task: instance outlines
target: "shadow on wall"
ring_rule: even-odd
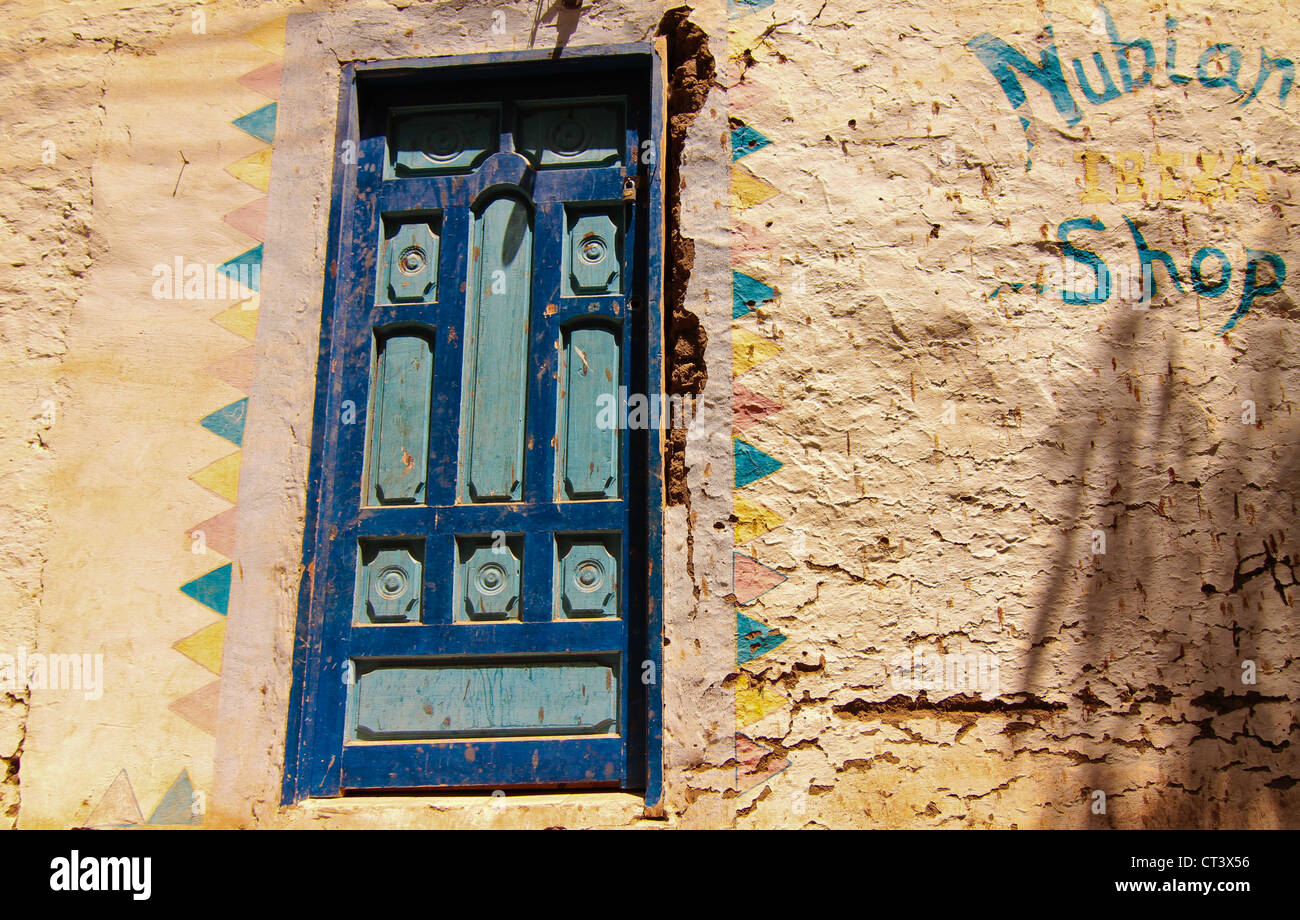
[[[1040,698],[1070,695],[1085,717],[1068,740],[1090,784],[1081,791],[1095,826],[1198,827],[1295,826],[1300,769],[1292,741],[1297,729],[1295,679],[1287,673],[1298,641],[1295,623],[1295,492],[1300,480],[1300,420],[1293,421],[1280,367],[1286,367],[1285,341],[1274,317],[1298,318],[1286,291],[1260,301],[1232,335],[1212,340],[1242,372],[1227,380],[1204,370],[1195,352],[1222,320],[1206,315],[1201,333],[1163,335],[1170,312],[1129,310],[1112,324],[1093,356],[1092,367],[1117,372],[1124,389],[1103,390],[1102,377],[1080,403],[1098,407],[1084,425],[1077,417],[1059,422],[1050,437],[1074,461],[1047,579],[1032,601],[1035,613],[1022,690]],[[1163,339],[1165,362],[1152,393],[1143,392],[1152,376],[1125,371]],[[1284,227],[1269,227],[1265,238],[1285,239]]]
[[[537,9],[530,33],[528,47],[534,47],[538,31],[541,26],[555,21],[557,30],[556,44],[552,56],[558,58],[577,28],[582,15],[583,0],[553,0],[549,8],[544,10],[545,0],[538,0]]]

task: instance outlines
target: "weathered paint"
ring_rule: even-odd
[[[517,535],[506,536],[502,534],[490,541],[482,539],[466,539],[458,541],[457,600],[454,618],[459,621],[519,620],[521,613],[521,538]]]
[[[1300,37],[1275,5],[1210,3],[1151,12],[1109,3],[1121,42],[1151,41],[1158,59],[1150,84],[1128,93],[1095,2],[900,4],[789,6],[738,2],[729,37],[717,2],[692,3],[719,70],[686,137],[679,232],[695,249],[685,304],[708,334],[700,429],[687,448],[690,506],[668,509],[665,619],[673,644],[657,674],[665,696],[666,822],[691,826],[1273,826],[1294,824],[1300,790],[1286,747],[1296,691],[1288,660],[1296,629],[1272,579],[1294,557],[1290,330],[1296,259],[1290,117],[1300,97],[1283,89]],[[5,535],[25,550],[8,570],[4,647],[35,640],[55,649],[95,644],[133,664],[91,709],[41,690],[0,707],[0,814],[15,813],[20,745],[23,825],[126,823],[153,812],[185,765],[198,793],[210,789],[214,723],[219,780],[209,823],[426,826],[636,824],[642,796],[513,797],[504,811],[479,810],[486,797],[392,796],[275,808],[291,635],[311,409],[331,172],[348,151],[330,144],[340,61],[528,47],[535,3],[336,4],[324,15],[293,16],[268,222],[265,307],[149,301],[149,265],[180,255],[216,266],[262,240],[220,216],[261,194],[220,169],[248,156],[269,167],[269,150],[228,121],[273,99],[278,53],[240,37],[252,25],[320,3],[207,4],[209,34],[201,42],[153,8],[84,0],[72,13],[80,40],[18,4],[11,33],[47,39],[5,93],[25,115],[9,146],[14,301],[0,346],[10,358],[7,466],[21,483]],[[753,731],[759,753],[733,740],[734,622],[731,612],[732,423],[784,466],[745,491],[783,520],[742,549],[789,578],[745,609],[788,640],[743,668],[786,700]],[[1041,693],[969,705],[893,686],[886,669],[911,636],[998,650],[1004,688]],[[1049,92],[1024,76],[1026,131],[995,78],[964,42],[983,31],[998,35],[1037,64],[1049,23],[1084,124],[1061,133]],[[1108,229],[1071,238],[1106,261],[1116,281],[1106,305],[1066,305],[1043,275],[1059,259],[1055,228],[1075,216],[1097,217]],[[565,23],[541,22],[534,47],[546,59],[572,24],[565,50],[652,34],[666,4],[605,0]],[[241,454],[220,465],[220,496],[186,479],[231,450],[197,422],[245,393],[252,381],[237,534],[226,524]],[[728,114],[737,114],[771,140],[742,164],[777,194],[727,218]],[[1138,259],[1124,216],[1176,263],[1187,291],[1179,295],[1158,264],[1160,295],[1143,314],[1124,301],[1120,270]],[[227,662],[205,631],[225,618],[181,595],[158,607],[160,584],[181,585],[236,557]],[[730,324],[728,265],[781,289],[782,299]],[[729,328],[774,350],[744,370],[730,420]],[[1097,92],[1096,48],[1121,95],[1091,106],[1070,63],[1079,57]],[[205,727],[174,708],[213,686],[225,670],[221,720],[208,704]],[[478,759],[529,773],[533,752],[478,748]],[[179,94],[141,93],[153,80],[200,72]],[[169,150],[142,161],[140,139],[172,137],[191,165]],[[1246,249],[1282,256],[1291,277],[1272,295],[1270,264]],[[1252,260],[1254,304],[1223,337],[1216,335],[1240,305]],[[365,379],[338,396],[365,426]],[[1078,790],[1105,786],[1110,814],[1094,815]],[[1221,268],[1204,248],[1226,253],[1232,288],[1212,297]],[[103,54],[95,28],[143,54]],[[750,789],[753,758],[763,772],[790,759],[791,767]],[[1135,89],[1146,66],[1141,46],[1128,49]],[[1241,656],[1259,665],[1257,686],[1242,684]],[[227,361],[254,338],[260,362]],[[438,356],[463,330],[437,329]],[[673,67],[678,117],[687,69]],[[86,584],[106,586],[87,616]],[[55,164],[38,160],[45,141],[58,144]],[[1033,170],[1023,170],[1027,137],[1035,137]],[[58,421],[32,420],[55,401]],[[433,431],[454,442],[455,418]]]
[[[624,116],[624,103],[622,99],[599,100],[572,99],[520,104],[519,138],[518,149],[538,168],[554,167],[605,166],[618,164],[623,158],[621,128]]]
[[[616,294],[621,292],[622,245],[623,241],[622,223],[624,210],[621,206],[594,208],[588,207],[566,208],[567,237],[564,249],[564,296]]]
[[[561,371],[566,384],[559,394],[562,424],[560,440],[561,499],[616,498],[619,478],[619,428],[614,425],[600,426],[598,416],[602,397],[614,397],[621,375],[619,335],[607,326],[585,324],[565,331]]]
[[[439,665],[421,667],[377,664],[357,676],[354,735],[357,740],[485,737],[506,735],[615,733],[617,729],[618,673],[608,664],[570,662],[554,663],[532,662],[498,666]]]
[[[427,474],[428,432],[432,394],[433,353],[430,344],[422,336],[400,334],[387,337],[381,343],[376,361],[369,467],[369,500],[372,505],[403,504],[424,501]]]
[[[558,590],[557,618],[619,617],[620,578],[619,573],[619,541],[617,535],[580,535],[570,536],[556,534],[556,547],[559,563],[557,572]]]
[[[471,306],[466,330],[467,356],[462,413],[462,442],[466,448],[462,471],[465,497],[474,501],[518,501],[523,495],[527,347],[530,324],[532,283],[532,217],[527,204],[513,195],[504,194],[491,200],[475,218],[473,261],[469,270]]]
[[[422,566],[418,557],[420,550],[418,546],[391,544],[372,544],[364,547],[358,557],[361,570],[357,578],[358,591],[354,606],[357,623],[411,622],[420,620],[423,582]]]
[[[307,529],[299,647],[284,783],[285,802],[372,787],[576,783],[646,789],[659,768],[646,764],[658,738],[647,738],[649,691],[628,673],[659,641],[652,614],[651,556],[643,534],[657,533],[658,493],[649,488],[647,435],[594,430],[595,396],[633,384],[644,389],[651,356],[643,319],[631,311],[657,302],[638,226],[639,208],[655,199],[623,198],[624,182],[638,173],[555,142],[559,155],[541,169],[511,150],[523,113],[499,74],[472,91],[501,99],[500,149],[454,170],[416,173],[418,156],[390,175],[384,150],[403,146],[374,131],[410,93],[384,77],[385,64],[346,66],[339,145],[358,153],[336,176],[333,252],[339,268],[325,294],[311,484],[318,516]],[[487,669],[544,657],[559,674],[574,655],[599,656],[610,670],[615,716],[611,737],[493,742],[491,760],[476,760],[477,742],[446,740],[438,746],[349,737],[345,722],[368,705],[356,680],[383,660],[421,668],[465,662]],[[580,60],[551,82],[563,98],[591,72],[622,97],[591,109],[619,112],[588,139],[603,144],[612,124],[618,128],[617,161],[632,163],[654,123],[647,105],[650,47],[634,46]],[[322,423],[345,414],[372,337],[378,339],[369,456],[376,503],[357,508],[361,425]],[[437,295],[420,289],[401,299],[388,291],[393,260],[379,251],[380,227],[388,227],[388,251],[437,248]],[[562,297],[566,246],[590,256],[577,286],[598,292]],[[577,464],[561,502],[557,497],[557,442],[564,437]],[[416,451],[395,449],[416,426],[391,434],[389,419],[411,420],[430,419]],[[447,61],[413,62],[404,79],[443,80]],[[414,471],[424,486],[388,501],[390,489]],[[366,108],[353,108],[352,81],[365,85]],[[642,524],[635,541],[624,539],[634,507]],[[409,704],[399,680],[388,705]],[[354,618],[340,615],[342,597],[353,597]],[[419,283],[431,259],[408,266]],[[449,163],[457,153],[445,145],[436,147]],[[568,337],[568,371],[558,364]]]
[[[392,139],[388,146],[389,175],[451,174],[467,172],[479,165],[486,156],[497,149],[501,114],[499,106],[440,106],[395,114],[391,121]]]
[[[436,220],[427,218],[385,221],[386,237],[383,244],[382,275],[380,282],[380,291],[387,303],[437,301],[437,275],[439,259],[439,243]]]

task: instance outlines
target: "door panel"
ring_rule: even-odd
[[[561,429],[559,440],[560,499],[616,498],[618,494],[619,457],[618,396],[620,373],[618,332],[605,326],[586,324],[564,331],[560,376],[564,384],[559,394]]]
[[[610,664],[591,662],[540,662],[496,665],[438,664],[434,665],[376,664],[358,675],[355,690],[354,740],[412,739],[520,735],[617,734],[618,673]]]
[[[626,393],[646,390],[648,331],[643,308],[652,298],[642,202],[625,190],[645,187],[640,153],[651,122],[647,73],[630,68],[543,79],[435,80],[420,90],[389,79],[360,94],[355,192],[342,198],[337,304],[321,342],[328,376],[317,399],[368,406],[366,424],[332,426],[322,434],[318,538],[305,656],[320,665],[305,675],[301,699],[304,787],[317,796],[366,789],[580,785],[639,787],[645,782],[647,559],[629,525],[634,501],[646,504],[646,463],[632,464],[631,450],[647,451],[647,433],[621,429]]]
[[[430,344],[420,334],[395,334],[381,340],[374,378],[371,441],[369,459],[370,505],[411,504],[424,499],[427,474],[428,428],[431,407],[433,359]]]
[[[532,287],[532,219],[526,201],[508,194],[491,198],[475,218],[466,338],[468,352],[462,402],[462,442],[465,446],[463,499],[476,502],[521,500],[524,469],[525,387]]]

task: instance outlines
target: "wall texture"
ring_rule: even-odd
[[[1295,243],[1295,67],[1300,31],[1276,1],[1137,3],[710,0],[666,20],[680,59],[673,81],[683,132],[679,255],[692,251],[680,343],[702,374],[701,413],[685,442],[682,502],[667,508],[666,815],[643,817],[634,796],[511,796],[508,805],[462,797],[276,805],[306,462],[321,278],[312,253],[324,251],[337,60],[648,39],[676,4],[589,0],[580,15],[546,2],[218,2],[199,4],[24,3],[3,27],[5,260],[1,325],[4,490],[0,686],[0,821],[21,826],[207,825],[1033,827],[1297,826],[1295,532],[1300,435],[1292,418]],[[56,655],[90,656],[79,687],[54,679]],[[14,678],[48,664],[45,683]]]
[[[1294,826],[1297,816],[1294,523],[1299,437],[1292,415],[1294,300],[1272,280],[1294,261],[1291,64],[1260,78],[1260,51],[1285,59],[1298,37],[1273,3],[1199,4],[871,4],[827,3],[802,15],[778,2],[734,21],[731,114],[742,122],[732,198],[739,291],[752,282],[780,290],[737,303],[733,335],[738,412],[736,544],[775,586],[742,609],[786,641],[740,669],[737,729],[762,750],[759,766],[789,764],[781,778],[738,801],[738,822],[963,826]],[[1140,237],[1153,254],[1155,296],[1142,297]],[[1113,278],[1106,302],[1094,278],[1099,257]],[[1013,69],[1014,48],[1032,61],[1036,81]],[[1062,262],[1062,234],[1087,253]]]

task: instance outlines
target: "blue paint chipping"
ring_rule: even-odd
[[[273,102],[258,109],[248,113],[232,121],[231,124],[248,134],[268,144],[273,142],[276,124],[277,112],[277,104]]]
[[[181,586],[180,591],[223,616],[227,614],[231,581],[231,564],[227,563]]]
[[[732,158],[734,162],[766,146],[770,145],[771,141],[762,134],[747,124],[742,124],[731,131]]]
[[[986,67],[998,82],[1013,109],[1019,110],[1029,100],[1015,71],[1035,82],[1050,94],[1053,104],[1069,126],[1078,123],[1083,117],[1066,82],[1054,39],[1041,51],[1039,64],[1035,65],[1029,58],[1005,42],[989,33],[983,33],[967,41],[966,45]],[[1028,145],[1032,147],[1028,136],[1029,120],[1022,114],[1019,119]],[[1044,33],[1052,39],[1052,28],[1044,27]],[[1032,167],[1032,160],[1026,160],[1026,171]]]
[[[218,267],[220,273],[253,291],[260,291],[260,278],[263,256],[263,246],[260,244],[229,260]]]
[[[161,800],[148,820],[148,825],[161,826],[181,826],[185,825],[196,826],[202,823],[201,812],[195,808],[195,793],[186,769],[183,769]]]
[[[770,302],[776,298],[778,292],[773,288],[747,274],[737,271],[733,271],[733,319],[742,317],[750,313],[758,304]]]
[[[728,0],[729,18],[736,18],[744,16],[770,6],[776,1],[774,0]]]
[[[1056,114],[1072,127],[1084,117],[1068,84],[1051,25],[1043,26],[1038,62],[988,31],[969,39],[965,45],[984,64],[1001,88],[1025,132],[1028,151],[1032,152],[1028,99],[1022,77],[1047,91]],[[1207,89],[1227,89],[1245,106],[1256,100],[1274,73],[1278,75],[1278,103],[1284,106],[1295,81],[1295,62],[1285,57],[1274,58],[1261,46],[1258,76],[1249,93],[1239,80],[1243,63],[1242,50],[1229,42],[1217,42],[1204,49],[1196,62],[1195,77],[1177,72],[1178,19],[1166,15],[1164,69],[1171,83],[1183,87],[1195,82]],[[1097,107],[1152,85],[1160,66],[1154,40],[1142,36],[1124,38],[1106,4],[1098,3],[1098,15],[1104,24],[1109,52],[1113,56],[1116,81],[1103,50],[1091,51],[1090,58],[1097,75],[1095,84],[1086,69],[1085,57],[1075,57],[1071,63],[1080,93],[1086,102]],[[1027,152],[1025,170],[1030,171],[1033,161]]]
[[[215,411],[202,419],[200,423],[203,427],[217,435],[230,441],[237,446],[241,446],[247,411],[248,397],[244,397],[237,401]]]
[[[753,660],[771,651],[786,641],[786,637],[777,630],[766,625],[737,611],[737,663],[743,664]]]
[[[734,449],[735,488],[742,488],[762,478],[775,472],[782,467],[782,463],[744,440],[734,438]]]

